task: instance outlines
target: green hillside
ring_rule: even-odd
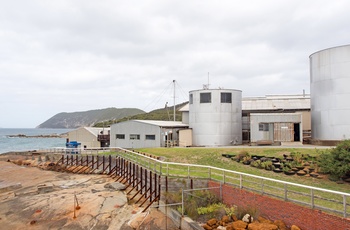
[[[116,123],[125,121],[130,120],[156,120],[173,121],[173,110],[174,106],[170,107],[159,109],[154,110],[148,113],[145,113],[128,116],[122,118],[116,119],[111,119],[107,121],[95,123],[94,127],[106,127]],[[176,121],[181,121],[182,119],[181,112],[177,111],[181,108],[186,104],[189,102],[185,102],[175,106],[176,113],[175,114]]]
[[[103,121],[118,120],[122,118],[131,116],[139,114],[143,114],[146,113],[142,110],[134,108],[107,108],[105,109],[94,110],[79,112],[75,112],[67,113],[65,112],[57,114],[41,124],[36,128],[75,128],[87,126],[92,126],[97,123],[103,123]]]

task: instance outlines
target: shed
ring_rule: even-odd
[[[302,113],[283,113],[285,114],[277,113],[264,114],[260,113],[254,113],[250,115],[251,141],[251,143],[260,143],[289,142],[300,142],[303,140],[302,123]]]
[[[76,141],[81,143],[81,147],[86,148],[92,148],[109,147],[109,136],[110,128],[104,128],[86,127],[82,127],[75,130],[68,132],[68,142],[71,141]]]
[[[110,140],[111,144],[111,147],[136,148],[163,147],[179,146],[179,130],[188,129],[188,125],[181,122],[173,121],[146,120],[131,120],[127,121],[118,123],[111,126],[111,136]]]

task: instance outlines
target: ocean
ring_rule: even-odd
[[[6,136],[11,135],[23,134],[28,136],[41,135],[59,134],[66,133],[73,129],[50,129],[22,128],[0,128],[0,154],[12,151],[36,150],[58,147],[65,147],[66,139],[64,138],[29,138],[11,137]]]

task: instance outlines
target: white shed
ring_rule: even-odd
[[[263,142],[267,143],[282,142],[302,142],[303,139],[302,134],[302,114],[298,113],[277,113],[263,114],[252,113],[250,116],[251,140],[251,143],[256,143]]]
[[[112,125],[111,128],[110,147],[137,148],[164,147],[178,146],[179,142],[179,130],[186,129],[188,128],[188,125],[181,122],[168,121],[150,120],[130,120]]]
[[[82,127],[75,130],[68,132],[68,137],[69,141],[76,141],[80,143],[81,143],[81,147],[86,148],[93,148],[108,147],[109,145],[109,136],[110,128],[104,128],[86,127]],[[107,138],[102,138],[105,137]]]

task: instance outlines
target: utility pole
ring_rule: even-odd
[[[176,120],[176,116],[175,118],[176,113],[175,104],[176,106],[175,101],[175,80],[173,80],[174,88],[174,95],[172,96],[174,96],[173,100],[174,98],[174,103],[173,114],[174,118],[173,116],[175,122]]]

